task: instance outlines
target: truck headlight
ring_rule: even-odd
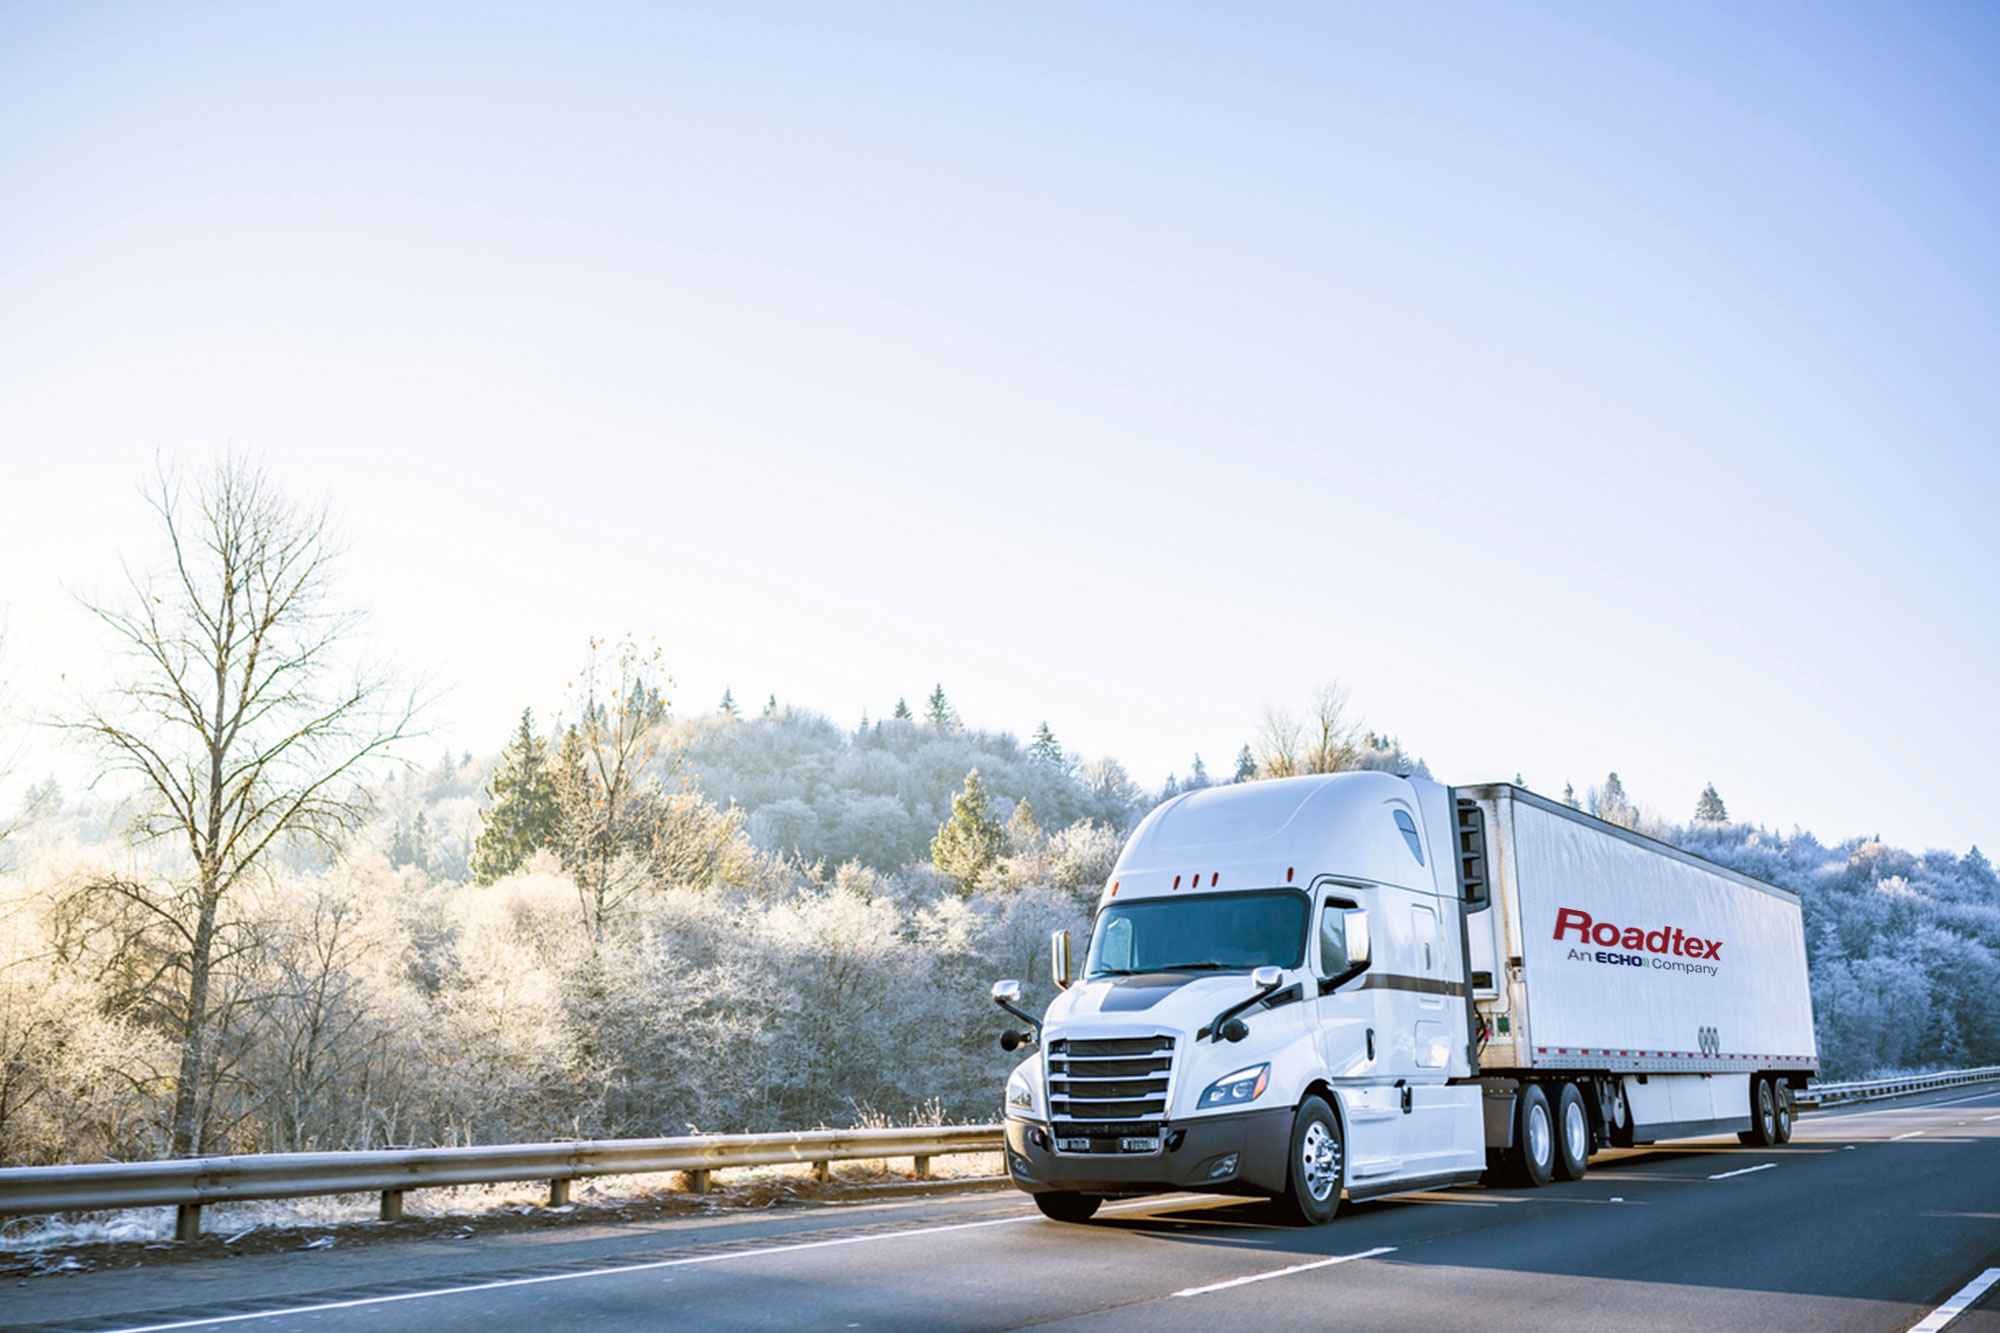
[[[1005,1093],[1005,1107],[1008,1114],[1028,1118],[1038,1118],[1039,1099],[1035,1080],[1026,1068],[1017,1068],[1007,1081]]]
[[[1196,1109],[1244,1103],[1254,1100],[1267,1088],[1271,1066],[1266,1063],[1238,1071],[1214,1082],[1201,1094]]]

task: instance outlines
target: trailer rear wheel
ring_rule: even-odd
[[[1553,1159],[1553,1173],[1556,1178],[1567,1181],[1581,1180],[1586,1172],[1591,1140],[1588,1118],[1583,1097],[1574,1083],[1563,1083],[1558,1090],[1554,1112],[1554,1121],[1557,1137]]]
[[[1325,1101],[1315,1096],[1306,1098],[1298,1109],[1291,1138],[1286,1190],[1275,1199],[1286,1219],[1296,1225],[1318,1225],[1330,1221],[1338,1210],[1343,1182],[1344,1148],[1337,1119]]]
[[[1739,1141],[1745,1145],[1763,1147],[1781,1142],[1778,1131],[1776,1102],[1778,1097],[1772,1080],[1762,1075],[1754,1075],[1751,1084],[1751,1102],[1752,1124],[1750,1129],[1738,1132]]]
[[[1060,1222],[1079,1223],[1089,1220],[1099,1208],[1101,1201],[1098,1197],[1070,1191],[1048,1191],[1034,1194],[1033,1199],[1040,1210],[1046,1217]]]
[[[1791,1141],[1794,1123],[1794,1113],[1790,1085],[1774,1078],[1769,1081],[1776,1106],[1774,1123],[1776,1133],[1775,1142],[1781,1145]]]
[[[1536,1084],[1524,1084],[1517,1098],[1514,1143],[1511,1153],[1513,1174],[1517,1182],[1532,1187],[1547,1185],[1552,1178],[1556,1146],[1554,1118],[1545,1093]]]

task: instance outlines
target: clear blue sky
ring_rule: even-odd
[[[342,584],[381,647],[447,688],[438,743],[492,750],[522,705],[555,708],[592,632],[659,637],[687,709],[775,694],[847,722],[943,683],[970,723],[1025,732],[1044,717],[1072,749],[1121,757],[1148,783],[1201,755],[1224,769],[1268,702],[1298,701],[1329,677],[1449,781],[1513,776],[1552,792],[1618,770],[1635,797],[1683,817],[1711,779],[1739,818],[2000,852],[1993,796],[2000,505],[2000,10],[1984,5],[1240,6],[7,5],[0,7],[0,576],[18,713],[52,707],[103,673],[102,645],[68,595],[107,592],[153,537],[136,490],[157,453],[198,464],[222,446],[259,452],[285,485],[331,504],[350,547]]]

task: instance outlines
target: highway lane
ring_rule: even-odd
[[[1804,1116],[1791,1146],[1762,1150],[1711,1139],[1599,1156],[1585,1181],[1537,1190],[1457,1190],[1345,1208],[1333,1225],[1305,1231],[1276,1225],[1262,1204],[1187,1196],[1115,1204],[1086,1226],[1051,1224],[1013,1193],[487,1237],[479,1243],[391,1242],[340,1252],[275,1255],[38,1281],[0,1294],[0,1325],[102,1330],[171,1326],[261,1333],[325,1328],[475,1330],[575,1324],[612,1329],[1138,1329],[1305,1328],[1546,1330],[1631,1325],[1889,1330],[1907,1328],[2000,1261],[2000,1089],[1980,1089]],[[1950,1323],[1951,1333],[2000,1333],[2000,1286]]]

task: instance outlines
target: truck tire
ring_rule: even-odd
[[[1552,1178],[1556,1151],[1556,1135],[1553,1115],[1546,1095],[1537,1084],[1523,1084],[1517,1097],[1514,1145],[1511,1151],[1512,1174],[1516,1184],[1534,1187],[1546,1186]]]
[[[1081,1223],[1090,1219],[1099,1208],[1101,1201],[1098,1197],[1070,1191],[1048,1191],[1034,1194],[1033,1198],[1037,1206],[1046,1217],[1060,1222]]]
[[[1776,1143],[1780,1145],[1791,1142],[1794,1124],[1794,1111],[1790,1085],[1774,1078],[1769,1081],[1775,1104],[1774,1126]]]
[[[1750,1146],[1766,1147],[1778,1143],[1776,1102],[1777,1096],[1772,1080],[1762,1075],[1754,1075],[1750,1091],[1751,1129],[1738,1132],[1739,1143]]]
[[[1581,1092],[1573,1083],[1564,1083],[1559,1087],[1554,1108],[1556,1142],[1552,1165],[1555,1178],[1567,1181],[1578,1181],[1584,1178],[1591,1144],[1591,1134],[1588,1115]]]
[[[1303,1100],[1295,1117],[1289,1152],[1286,1189],[1274,1199],[1286,1220],[1295,1225],[1319,1225],[1331,1221],[1338,1209],[1344,1177],[1344,1147],[1337,1119],[1324,1099],[1311,1095]]]

